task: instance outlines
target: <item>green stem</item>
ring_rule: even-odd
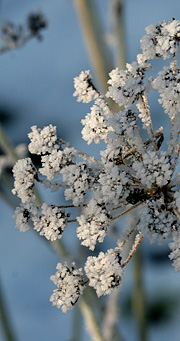
[[[95,73],[98,79],[100,86],[105,93],[107,90],[108,73],[112,70],[112,63],[109,49],[105,40],[105,36],[104,32],[98,12],[95,1],[93,0],[74,0],[74,2],[79,18],[82,27],[82,31],[84,35],[85,41]]]
[[[137,322],[139,334],[138,339],[140,341],[147,341],[147,311],[145,295],[143,281],[143,257],[141,247],[139,247],[134,255],[133,260],[134,258],[134,289],[133,302],[132,300],[133,306],[133,311]]]
[[[7,309],[7,305],[4,298],[4,292],[3,294],[1,283],[0,284],[0,316],[1,324],[3,329],[4,335],[6,341],[15,341],[17,340],[15,336],[14,331],[12,327],[12,325],[10,321],[9,314]]]

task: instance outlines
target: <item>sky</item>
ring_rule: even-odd
[[[28,142],[27,135],[31,126],[36,125],[42,127],[51,123],[57,125],[59,136],[65,137],[72,145],[92,153],[96,153],[96,146],[86,147],[86,143],[81,138],[81,120],[87,112],[88,106],[76,102],[73,96],[73,78],[83,70],[92,69],[83,39],[78,20],[72,0],[15,0],[0,0],[0,13],[1,25],[5,19],[18,24],[24,22],[29,12],[42,11],[48,20],[48,27],[43,33],[44,38],[41,43],[35,40],[31,41],[23,48],[9,52],[1,56],[0,70],[1,74],[0,93],[0,102],[2,107],[9,108],[14,115],[13,125],[9,124],[5,128],[8,135],[14,144]],[[54,252],[39,238],[32,232],[21,233],[15,228],[12,218],[13,210],[0,198],[0,226],[1,230],[0,247],[0,262],[1,280],[12,322],[16,332],[18,341],[42,340],[49,341],[72,341],[71,329],[73,313],[63,314],[49,303],[49,298],[54,287],[48,278],[54,273],[58,259]],[[124,9],[125,31],[127,50],[127,61],[131,62],[136,59],[136,54],[140,52],[140,38],[145,32],[145,27],[151,23],[174,18],[180,19],[180,2],[176,0],[153,0],[149,1],[141,0],[126,0]],[[163,269],[149,267],[145,275],[148,293],[153,292],[153,286],[160,288],[162,283],[168,283],[172,291],[176,291],[179,298],[180,277],[168,263]],[[150,341],[169,340],[175,341],[180,333],[179,315],[178,314],[171,324],[160,328],[151,328]],[[96,0],[106,31],[109,26],[109,0]],[[131,331],[124,331],[128,341],[136,341],[133,326]],[[159,124],[156,107],[152,99],[151,107],[155,124]],[[68,240],[69,246],[74,242],[73,238]],[[168,118],[164,117],[164,122],[168,125]],[[84,338],[88,340],[87,334]]]

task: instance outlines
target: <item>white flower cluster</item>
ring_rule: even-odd
[[[156,238],[157,238],[160,243],[165,239],[170,238],[174,235],[176,230],[178,230],[179,225],[179,221],[176,216],[172,209],[173,208],[168,208],[168,210],[162,201],[154,200],[149,200],[145,203],[148,205],[144,207],[140,212],[140,214],[141,224],[139,224],[139,228],[143,236],[147,236],[149,238],[150,242],[154,242]]]
[[[97,144],[101,141],[99,140],[105,140],[103,141],[107,142],[107,135],[111,128],[107,126],[107,121],[103,109],[96,105],[92,105],[91,112],[85,117],[86,118],[81,120],[81,123],[85,126],[82,130],[82,136],[85,141],[89,144],[93,141]]]
[[[120,285],[122,281],[123,272],[123,268],[121,265],[121,257],[119,253],[112,249],[109,249],[106,253],[100,252],[97,258],[92,256],[88,257],[85,266],[85,271],[87,276],[89,280],[89,285],[93,287],[96,291],[98,297],[102,295],[110,294],[114,288]]]
[[[73,96],[77,96],[77,100],[78,102],[82,101],[84,103],[88,103],[97,98],[99,95],[96,90],[92,82],[92,78],[89,70],[85,71],[82,71],[78,77],[74,78],[74,85],[75,91],[73,95]]]
[[[61,238],[65,228],[67,227],[67,222],[68,216],[65,215],[65,210],[59,207],[52,204],[48,204],[44,203],[40,208],[30,203],[27,203],[16,208],[15,213],[13,216],[16,222],[16,227],[22,232],[28,231],[31,226],[42,236],[44,236],[47,240],[54,241]]]
[[[154,152],[156,151],[146,151],[142,156],[142,161],[135,161],[133,164],[133,168],[135,172],[136,176],[146,188],[150,188],[153,186],[157,186],[162,187],[166,185],[167,185],[170,180],[173,173],[173,168],[171,164],[171,160],[170,155],[167,154],[167,152],[160,151]]]
[[[145,70],[144,66],[138,65],[137,61],[132,63],[133,64],[126,64],[127,70],[123,71],[121,71],[117,68],[114,70],[109,74],[111,79],[108,82],[110,85],[109,89],[107,93],[107,97],[110,97],[121,106],[129,107],[130,106],[136,101],[138,100],[143,93],[149,89],[149,83],[144,83]],[[146,69],[148,66],[147,64]]]
[[[53,282],[56,286],[57,284],[58,289],[53,290],[53,294],[51,295],[50,300],[52,304],[57,306],[57,308],[61,308],[64,313],[66,313],[68,309],[70,311],[78,300],[80,296],[83,292],[85,285],[85,283],[83,277],[82,269],[75,269],[75,263],[73,263],[70,267],[66,262],[63,266],[61,263],[58,263],[56,267],[57,271],[54,276],[53,274],[50,278]]]
[[[165,67],[164,66],[163,71],[159,72],[158,76],[152,83],[153,88],[158,91],[159,91],[161,99],[159,99],[159,103],[162,104],[165,113],[169,114],[170,117],[175,115],[179,113],[180,101],[180,68],[176,67],[172,68],[173,67]]]
[[[44,203],[41,208],[38,215],[37,216],[33,218],[33,223],[34,229],[47,239],[53,241],[60,239],[64,230],[67,226],[67,217],[65,214],[65,210],[54,205]]]
[[[34,193],[34,187],[35,183],[37,180],[37,171],[30,158],[24,158],[26,159],[21,159],[17,161],[13,168],[13,174],[15,179],[14,184],[14,188],[12,192],[13,194],[17,194],[17,196],[21,199],[22,203],[26,203],[30,202],[35,198]]]
[[[179,46],[180,30],[180,21],[178,20],[173,20],[172,22],[168,21],[164,21],[159,23],[160,24],[153,24],[149,25],[146,29],[147,35],[145,35],[141,38],[140,43],[141,41],[141,48],[143,52],[143,59],[145,60],[157,58],[161,58],[165,59],[173,57],[177,55]]]
[[[57,145],[56,144],[57,136],[56,131],[56,127],[55,127],[50,124],[50,125],[45,127],[42,129],[37,128],[37,126],[32,126],[32,132],[29,133],[28,136],[31,142],[30,142],[29,146],[29,150],[31,154],[35,154],[39,155],[43,154],[50,153],[59,146]]]
[[[57,273],[51,278],[58,287],[51,297],[52,304],[62,308],[64,312],[73,307],[87,282],[96,290],[98,296],[105,295],[121,284],[124,269],[145,235],[153,243],[156,238],[160,242],[170,237],[173,241],[170,245],[171,252],[170,256],[176,271],[180,271],[180,235],[179,231],[180,217],[180,193],[177,189],[180,183],[180,175],[175,173],[180,151],[180,74],[176,59],[178,51],[180,36],[180,21],[174,20],[151,25],[146,30],[148,34],[141,39],[142,54],[137,56],[137,61],[127,65],[126,70],[122,71],[117,68],[110,73],[109,88],[106,97],[113,99],[119,106],[119,112],[114,113],[105,98],[99,92],[94,85],[89,71],[82,72],[74,81],[75,89],[74,96],[84,103],[94,102],[90,111],[82,122],[83,126],[82,135],[89,145],[93,141],[98,144],[102,139],[106,143],[106,148],[100,151],[100,155],[97,159],[72,147],[57,137],[56,128],[51,125],[42,129],[33,126],[29,136],[30,140],[29,151],[41,156],[41,166],[37,170],[29,158],[19,160],[14,167],[13,171],[15,180],[13,193],[18,195],[21,200],[21,204],[15,213],[16,226],[22,231],[28,230],[31,226],[43,236],[51,241],[60,239],[65,228],[72,222],[78,222],[76,233],[82,245],[87,247],[93,252],[98,242],[102,243],[109,232],[114,221],[138,206],[136,225],[124,233],[124,240],[113,249],[109,249],[106,253],[100,252],[98,256],[88,257],[84,267],[88,280],[84,281],[81,269],[77,270],[72,266],[58,264]],[[151,89],[156,90],[160,93],[160,103],[171,120],[168,147],[165,146],[163,128],[154,132],[147,94]],[[40,208],[35,205],[34,187],[35,181],[54,191],[61,188],[66,200],[71,200],[70,204],[64,205],[43,204]],[[170,65],[165,67],[154,79],[146,74],[152,68],[148,60],[155,58],[170,58]],[[132,233],[128,231],[137,231],[137,236],[128,257],[122,262],[120,253]],[[69,220],[73,207],[83,207],[83,211],[75,219]],[[148,136],[146,140],[141,139],[138,119],[141,119]],[[136,104],[137,111],[133,110]]]
[[[80,243],[88,248],[93,251],[96,245],[97,241],[102,243],[105,237],[106,236],[108,223],[112,218],[110,214],[107,210],[103,201],[99,199],[100,200],[98,200],[94,198],[89,201],[89,202],[86,209],[87,213],[84,215],[79,216],[81,217],[77,217],[77,220],[80,226],[77,229],[77,236],[80,240],[84,240]]]
[[[70,165],[66,167],[63,168],[61,172],[63,175],[63,180],[67,187],[64,192],[66,200],[72,200],[74,205],[78,205],[84,201],[84,197],[90,188],[92,183],[93,183],[94,178],[93,173],[91,168],[87,166],[87,164],[83,162],[79,162],[81,163],[77,163],[74,165]]]
[[[52,180],[55,177],[59,177],[59,173],[62,168],[73,162],[75,158],[74,153],[74,148],[71,148],[65,147],[63,151],[55,149],[53,150],[51,154],[45,155],[41,156],[42,168],[39,169],[39,172],[46,177],[47,177],[48,180]]]

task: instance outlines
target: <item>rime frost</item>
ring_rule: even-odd
[[[58,264],[56,275],[51,277],[57,288],[51,297],[52,304],[60,308],[65,312],[73,307],[82,293],[86,282],[96,290],[98,296],[106,295],[121,284],[125,266],[130,260],[143,237],[147,237],[152,243],[157,239],[160,244],[168,237],[172,240],[169,245],[171,250],[170,256],[176,271],[180,271],[180,192],[178,187],[180,183],[180,173],[176,174],[180,150],[180,69],[177,64],[177,59],[180,37],[180,21],[175,20],[149,25],[146,29],[147,34],[141,38],[141,45],[142,53],[137,56],[137,60],[127,65],[125,71],[117,68],[110,73],[109,88],[105,97],[99,92],[93,82],[90,71],[82,71],[80,75],[74,79],[75,93],[78,101],[85,103],[94,102],[85,118],[81,120],[83,126],[82,137],[89,144],[93,142],[98,143],[103,139],[103,147],[99,154],[96,158],[72,147],[57,137],[56,127],[50,125],[41,129],[34,126],[28,135],[30,139],[29,152],[41,156],[41,165],[36,168],[30,158],[19,160],[14,166],[13,171],[15,180],[13,192],[21,199],[21,204],[16,210],[14,215],[16,226],[23,232],[33,228],[42,236],[51,241],[57,240],[61,238],[66,227],[72,223],[76,223],[76,234],[82,245],[96,252],[107,235],[111,233],[114,221],[135,208],[134,226],[127,229],[122,226],[124,239],[123,240],[118,226],[117,231],[117,247],[104,252],[88,257],[84,267],[88,280],[84,282],[82,269],[75,269],[74,262],[72,266]],[[154,132],[148,96],[150,90],[157,91],[160,95],[159,101],[165,113],[169,114],[170,128],[168,135],[169,140],[166,145],[162,126]],[[67,203],[57,205],[44,203],[40,206],[36,206],[35,202],[34,187],[36,182],[53,191],[61,190]],[[150,61],[155,58],[170,59],[154,79],[148,74],[152,71]],[[133,232],[137,234],[128,256],[123,262],[120,254]],[[113,100],[120,106],[118,112],[114,113],[106,98]],[[146,138],[142,138],[139,126],[139,119],[146,132]]]

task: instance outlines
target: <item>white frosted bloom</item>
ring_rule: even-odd
[[[145,151],[147,152],[142,155],[142,161],[135,161],[133,164],[133,170],[134,168],[136,178],[140,180],[142,184],[146,186],[147,188],[151,188],[152,185],[157,185],[160,187],[167,185],[167,184],[170,180],[173,173],[173,168],[170,161],[170,157],[168,153],[164,151]]]
[[[79,162],[79,163],[65,167],[61,170],[61,172],[63,176],[63,180],[67,187],[64,192],[66,200],[72,200],[74,205],[78,205],[84,201],[84,197],[89,190],[94,179],[92,169],[86,165],[87,164],[83,162]]]
[[[114,165],[113,166],[111,162],[109,162],[104,169],[104,173],[103,171],[99,176],[99,182],[101,185],[101,192],[103,196],[103,198],[106,203],[110,203],[116,205],[125,200],[129,194],[129,190],[130,178],[129,174],[125,171],[119,166],[118,165]]]
[[[159,103],[161,103],[164,109],[164,112],[169,114],[170,117],[180,112],[180,68],[176,67],[172,69],[172,68],[168,67],[164,67],[162,71],[159,72],[158,76],[152,83],[152,85],[154,89],[159,91],[160,95]]]
[[[147,236],[152,244],[156,239],[156,237],[160,244],[163,240],[167,238],[171,238],[175,230],[176,231],[177,230],[179,225],[179,221],[172,209],[166,209],[165,204],[160,201],[154,200],[150,201],[151,200],[147,201],[147,206],[141,209],[139,214],[140,216],[141,223],[139,224],[139,228],[143,236]]]
[[[85,70],[87,71],[82,71],[79,76],[74,78],[74,85],[75,91],[73,95],[73,96],[77,96],[77,100],[78,102],[82,101],[84,103],[88,103],[97,98],[99,95],[92,82],[92,77],[89,70]]]
[[[111,144],[118,139],[120,145],[125,143],[127,144],[127,138],[134,139],[136,135],[139,135],[139,129],[136,122],[137,118],[137,114],[134,110],[130,109],[126,109],[114,114],[113,116],[109,118],[108,123],[110,129],[109,129],[107,141],[111,143]]]
[[[17,196],[21,199],[22,203],[32,202],[35,198],[34,193],[34,187],[36,180],[37,175],[37,171],[30,158],[24,158],[26,159],[22,159],[18,160],[14,166],[12,171],[15,179],[14,184],[14,188],[12,191],[13,195],[17,194]]]
[[[73,162],[75,158],[74,153],[74,148],[70,148],[66,147],[63,151],[54,149],[51,154],[42,156],[41,159],[42,164],[42,168],[39,169],[39,171],[42,175],[46,176],[48,180],[52,180],[54,177],[58,177],[60,174],[60,170],[64,167]]]
[[[50,300],[51,301],[53,306],[57,306],[57,308],[61,308],[62,312],[66,313],[68,309],[69,310],[72,310],[74,305],[78,300],[80,296],[83,292],[85,285],[85,283],[83,279],[83,273],[81,268],[79,269],[75,269],[75,263],[74,263],[70,266],[65,262],[63,266],[61,263],[58,263],[56,268],[57,272],[49,278],[56,286],[57,284],[58,289],[53,290],[53,294],[51,295]]]
[[[48,204],[44,203],[38,213],[36,217],[33,217],[33,225],[35,230],[42,236],[51,241],[54,241],[61,238],[64,230],[67,226],[67,217],[65,214],[65,210],[56,206],[52,204]]]
[[[82,130],[82,136],[85,141],[89,144],[93,141],[97,144],[102,140],[107,141],[107,134],[110,129],[111,131],[111,128],[107,126],[107,122],[105,117],[104,115],[104,111],[96,105],[95,105],[91,107],[91,112],[85,117],[86,118],[81,120],[81,123],[85,126]]]
[[[37,128],[37,126],[31,126],[32,132],[29,133],[28,136],[31,142],[29,144],[28,148],[31,154],[35,154],[39,155],[43,154],[50,153],[54,150],[52,149],[56,149],[59,147],[56,143],[57,140],[56,127],[51,124],[50,125],[43,128],[44,129]]]
[[[98,297],[102,295],[110,294],[114,288],[121,285],[123,274],[123,269],[121,265],[121,257],[118,251],[112,250],[114,249],[109,249],[106,253],[100,252],[97,258],[92,256],[88,257],[84,268],[87,276],[89,280],[89,286],[92,286],[96,291]]]
[[[149,83],[145,84],[143,80],[144,78],[145,72],[145,68],[140,66],[135,62],[131,63],[133,64],[126,64],[126,70],[120,70],[117,68],[114,70],[110,72],[109,77],[110,75],[110,79],[108,82],[110,85],[107,92],[106,96],[111,98],[121,106],[123,105],[127,108],[133,104],[134,102],[138,100],[140,96],[145,92],[143,91],[149,90]]]
[[[147,27],[146,28],[147,35],[144,35],[140,40],[143,53],[144,60],[153,59],[156,57],[159,58],[163,57],[163,59],[171,58],[172,56],[176,56],[178,52],[179,45],[180,31],[180,21],[178,20],[174,20],[172,21],[165,21],[161,22],[158,24],[152,24]]]
[[[38,211],[37,207],[30,203],[26,203],[28,204],[21,205],[15,209],[15,213],[12,217],[15,221],[16,223],[15,227],[18,228],[19,228],[20,232],[25,232],[29,230],[30,228],[30,224],[29,224],[32,218],[32,216],[36,216],[38,212]]]
[[[79,226],[77,229],[77,237],[81,240],[82,240],[81,244],[87,247],[89,247],[90,250],[94,250],[97,241],[102,243],[107,233],[107,227],[109,224],[110,219],[111,221],[111,216],[107,210],[102,200],[97,200],[94,198],[89,201],[87,208],[85,210],[87,214],[85,215],[80,215],[82,216],[76,218],[79,224]]]

